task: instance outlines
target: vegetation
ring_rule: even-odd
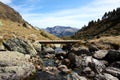
[[[72,38],[79,39],[87,39],[98,38],[102,36],[113,36],[111,35],[116,36],[120,35],[120,8],[117,8],[117,9],[107,13],[107,12],[104,14],[101,20],[99,18],[97,21],[93,21],[93,20],[88,23],[88,26],[85,26],[76,33],[74,34],[76,35],[72,36]]]

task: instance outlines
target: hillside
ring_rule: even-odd
[[[81,27],[83,28],[81,29],[77,32],[76,32],[74,36],[72,36],[72,38],[77,39],[90,39],[95,37],[99,38],[97,37],[106,36],[116,36],[120,35],[120,8],[117,8],[117,9],[107,13],[107,12],[104,14],[101,20],[99,19],[96,21],[92,21],[88,23],[88,26]]]
[[[59,37],[70,36],[74,35],[74,33],[78,31],[78,29],[70,27],[60,26],[56,26],[52,27],[48,27],[45,29],[46,31]]]
[[[16,11],[12,8],[5,4],[1,2],[0,3],[0,37],[6,39],[8,39],[14,37],[19,37],[29,39],[39,40],[42,39],[40,40],[55,39],[60,39],[58,38],[57,37],[42,30],[38,29],[34,27],[22,18],[22,16]]]

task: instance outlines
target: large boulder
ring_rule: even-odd
[[[32,45],[29,41],[26,41],[22,39],[16,38],[12,38],[14,39],[10,39],[6,41],[4,41],[4,45],[8,50],[13,51],[17,51],[25,54],[36,55],[37,53],[33,46]]]
[[[93,56],[94,58],[98,59],[102,59],[108,54],[108,50],[99,50],[98,52],[97,50]]]
[[[112,76],[113,75],[106,73],[102,73],[104,74],[97,74],[95,78],[93,79],[96,80],[120,80],[116,77]]]
[[[40,43],[39,42],[35,42],[34,41],[33,46],[38,53],[42,52],[41,51],[41,47],[42,47]]]
[[[105,71],[107,72],[105,73],[108,73],[120,79],[120,69],[118,68],[111,67],[107,67]]]
[[[110,61],[108,62],[120,61],[120,51],[118,50],[109,50],[107,55],[105,56],[105,60]]]
[[[83,54],[90,55],[91,55],[88,48],[84,46],[83,46],[76,48],[77,47],[73,47],[72,50],[73,53],[79,56]]]
[[[28,61],[29,57],[26,57],[24,54],[14,51],[9,52],[11,51],[1,51],[0,54],[0,80],[22,80],[27,77],[34,72],[35,72],[35,68],[32,63],[31,63]]]
[[[66,80],[86,80],[88,79],[83,76],[79,76],[77,73],[73,72],[70,74],[68,74]]]

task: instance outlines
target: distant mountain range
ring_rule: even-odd
[[[78,31],[78,30],[79,29],[70,27],[64,26],[55,26],[53,27],[48,27],[45,29],[46,31],[59,37],[71,36],[75,34],[74,33]]]
[[[72,35],[72,38],[77,39],[91,39],[96,37],[97,38],[101,37],[102,36],[116,36],[120,35],[120,8],[115,9],[117,10],[114,9],[113,11],[106,12],[103,16],[101,20],[99,18],[97,21],[93,21],[93,20],[88,23],[88,26],[83,26],[82,29],[81,28],[78,32],[77,31],[73,37]]]

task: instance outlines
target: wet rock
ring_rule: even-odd
[[[64,65],[60,65],[59,67],[58,65],[58,68],[62,73],[67,74],[71,73],[71,70],[66,67],[68,66]]]
[[[55,52],[53,48],[49,47],[45,48],[44,49],[44,53],[54,54]]]
[[[62,59],[66,58],[67,54],[66,52],[62,50],[63,49],[57,50],[55,48],[55,57],[60,60],[64,60]]]
[[[29,41],[26,41],[22,39],[16,38],[12,38],[14,39],[10,39],[6,41],[3,42],[5,43],[3,43],[5,47],[6,48],[11,51],[17,51],[25,54],[36,55],[37,53],[33,46],[32,45]]]
[[[55,56],[55,54],[49,54],[49,53],[43,57],[47,58],[51,59],[49,58],[54,58]]]
[[[68,59],[64,59],[64,61],[63,59],[61,63],[67,66],[68,68],[70,65],[70,60]]]
[[[34,80],[64,80],[63,77],[58,74],[54,74],[54,75],[44,71],[39,71],[36,76],[36,79]]]
[[[105,72],[110,74],[120,79],[120,69],[118,68],[111,67],[107,67],[105,71]]]
[[[105,56],[105,60],[110,61],[108,62],[120,61],[120,51],[116,50],[109,50],[107,55]]]
[[[82,74],[87,77],[90,78],[96,77],[95,76],[95,72],[90,69],[90,67],[86,67],[83,71]]]
[[[0,80],[22,80],[27,77],[34,72],[35,72],[35,68],[32,63],[28,61],[28,57],[27,59],[24,54],[14,51],[9,52],[11,51],[1,51],[0,54]]]
[[[98,52],[97,50],[93,56],[94,58],[99,59],[103,59],[108,53],[108,51],[106,50],[99,50]]]
[[[81,76],[80,77],[77,73],[73,72],[70,74],[68,74],[66,80],[87,80],[85,77]]]

